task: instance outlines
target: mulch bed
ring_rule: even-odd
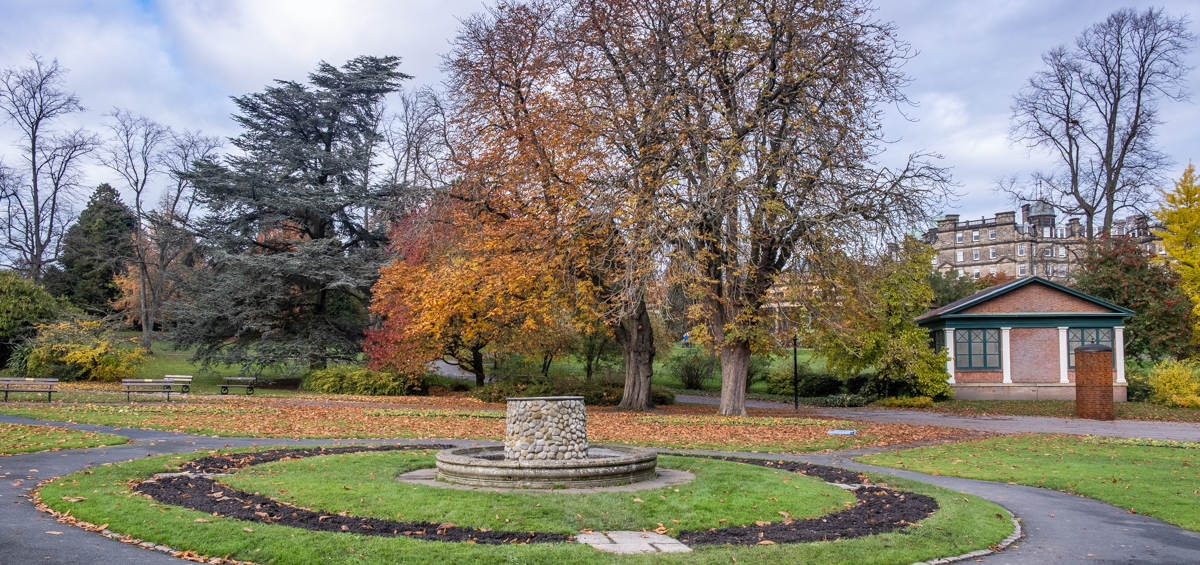
[[[554,533],[497,531],[459,527],[451,523],[401,522],[318,511],[285,504],[267,497],[235,490],[202,476],[177,475],[150,479],[140,484],[135,490],[159,502],[244,521],[275,524],[317,531],[346,532],[387,537],[404,536],[423,540],[493,544],[549,543],[570,541],[571,536]],[[820,517],[798,520],[787,518],[782,522],[758,526],[739,526],[680,532],[679,541],[691,545],[755,545],[763,543],[799,543],[854,538],[894,531],[926,518],[940,507],[932,497],[865,485],[854,492],[858,503],[850,508]],[[316,456],[376,451],[444,449],[451,446],[439,444],[360,446],[300,449],[280,449],[257,452],[224,454],[189,461],[181,465],[185,473],[221,474],[237,468],[277,461],[287,461]],[[856,472],[834,467],[787,461],[700,455],[682,455],[764,466],[817,477],[830,483],[868,484],[867,477]]]
[[[782,522],[761,526],[738,526],[681,532],[678,539],[689,545],[754,545],[767,541],[777,543],[800,543],[862,537],[894,531],[929,517],[939,506],[934,498],[914,493],[864,486],[854,491],[858,503],[851,508],[824,516],[799,520],[786,519]],[[779,469],[817,477],[829,483],[846,484],[866,484],[870,482],[866,476],[851,470],[834,467],[789,461],[698,455],[683,455],[694,457],[743,463]]]

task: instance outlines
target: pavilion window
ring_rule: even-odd
[[[955,333],[955,340],[956,368],[967,370],[977,369],[982,370],[997,370],[1001,369],[1000,352],[1000,329],[957,329]]]
[[[1068,347],[1068,360],[1070,369],[1075,369],[1075,348],[1087,344],[1097,343],[1114,347],[1113,328],[1069,328],[1067,333]],[[1115,367],[1116,356],[1114,351],[1113,361]]]

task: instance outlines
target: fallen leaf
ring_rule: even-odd
[[[755,524],[760,527],[771,525],[771,522],[767,521],[756,521]]]
[[[60,535],[64,532],[56,531],[47,531],[46,534],[56,535]]]
[[[634,502],[640,503],[645,502],[639,498],[634,498],[633,501]]]
[[[770,540],[763,540],[759,542],[755,545],[774,545],[777,543]]]
[[[80,502],[88,499],[85,497],[62,497],[62,500],[73,503]]]
[[[248,527],[243,527],[243,531],[250,533],[252,533],[254,530]]]
[[[210,523],[213,521],[202,518],[198,518],[194,520],[194,522],[205,523]]]

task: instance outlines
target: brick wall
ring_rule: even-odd
[[[1013,383],[1026,382],[1059,382],[1059,341],[1057,328],[1013,328],[1010,334],[1011,376]]]
[[[1035,283],[1026,285],[967,309],[962,312],[969,314],[998,313],[1050,312],[1110,312],[1112,311],[1066,293]]]
[[[955,374],[955,383],[999,383],[1003,382],[1003,375],[1001,371],[969,371],[956,369]]]

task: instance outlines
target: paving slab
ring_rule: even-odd
[[[672,553],[689,553],[692,549],[674,538],[653,532],[629,531],[609,531],[605,532],[582,533],[574,536],[575,542],[590,545],[599,550],[619,554]]]
[[[1022,416],[961,416],[909,410],[837,408],[826,408],[801,406],[803,412],[833,419],[847,419],[871,422],[937,426],[998,433],[1050,433],[1200,442],[1200,423],[1143,421],[1137,420],[1098,421],[1073,418]],[[694,395],[676,395],[676,401],[682,403],[714,405],[719,404],[719,398]],[[780,409],[790,409],[794,405],[787,403],[765,401],[746,401],[746,407]]]

